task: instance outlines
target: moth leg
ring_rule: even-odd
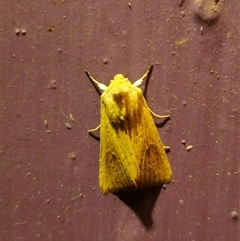
[[[155,114],[149,107],[149,110],[153,116],[157,117],[158,118],[170,118],[170,115],[166,115],[162,116]],[[170,150],[170,146],[164,146],[162,147],[166,150],[164,151],[169,151]]]
[[[170,118],[170,115],[166,115],[162,116],[155,114],[149,107],[149,110],[153,116],[157,117],[158,118]]]
[[[87,70],[84,70],[86,74],[91,81],[98,86],[99,89],[104,90],[108,87],[107,86],[99,82],[93,78]]]
[[[99,129],[100,129],[100,127],[102,125],[97,126],[96,128],[88,130],[88,133],[96,131]]]
[[[164,146],[162,147],[166,150],[164,151],[169,151],[170,150],[170,146]]]
[[[151,65],[145,74],[138,80],[133,83],[133,85],[137,87],[137,86],[141,85],[142,81],[143,83],[144,78],[148,76],[148,74],[152,71],[153,65],[152,63]]]

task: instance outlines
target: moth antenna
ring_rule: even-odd
[[[87,70],[84,70],[86,74],[91,81],[98,86],[98,88],[102,90],[106,90],[107,88],[107,86],[99,82],[93,78]]]
[[[138,86],[140,86],[143,81],[149,74],[150,73],[151,73],[153,68],[153,64],[151,64],[151,65],[144,75],[139,79],[132,84],[137,87]]]

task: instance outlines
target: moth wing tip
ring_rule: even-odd
[[[166,177],[165,184],[168,184],[172,182],[172,172],[170,172]]]
[[[100,187],[101,191],[104,195],[107,195],[109,192],[110,191],[106,188]]]

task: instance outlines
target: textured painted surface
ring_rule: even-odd
[[[213,6],[206,0],[184,1],[133,1],[130,8],[128,2],[120,1],[32,1],[9,0],[2,3],[1,20],[1,36],[2,40],[1,57],[1,128],[2,136],[1,173],[1,240],[178,240],[240,240],[239,218],[234,219],[239,211],[240,170],[239,115],[239,45],[240,29],[238,0],[230,1],[213,1]],[[163,143],[171,146],[169,157],[173,170],[174,182],[167,186],[166,190],[157,188],[144,190],[136,193],[102,196],[98,186],[98,170],[99,142],[88,136],[87,129],[93,128],[99,124],[99,97],[82,70],[86,67],[95,78],[106,84],[116,73],[122,73],[133,81],[139,78],[149,67],[150,63],[155,63],[147,94],[149,107],[159,114],[171,113],[171,119],[159,130]],[[188,145],[194,146],[190,151],[185,150]],[[209,8],[218,11],[209,13]]]

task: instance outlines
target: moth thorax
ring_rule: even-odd
[[[111,122],[116,123],[118,123],[125,120],[129,114],[129,97],[127,92],[118,92],[120,93],[115,93],[111,95],[111,96],[108,100],[108,104],[106,105],[106,109]]]

